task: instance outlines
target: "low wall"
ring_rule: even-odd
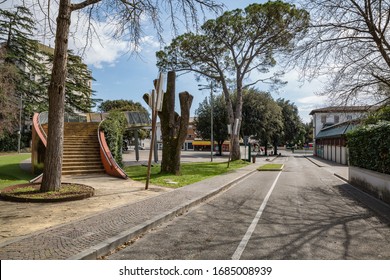
[[[390,175],[385,174],[373,171],[352,166],[349,166],[349,182],[353,185],[361,189],[390,204]]]

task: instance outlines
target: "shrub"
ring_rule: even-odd
[[[102,128],[105,133],[107,143],[112,154],[115,160],[119,166],[123,167],[122,157],[123,135],[126,129],[126,125],[127,121],[123,112],[115,111],[111,111],[108,116],[102,124]]]
[[[347,138],[349,150],[349,157],[350,165],[367,169],[383,173],[390,174],[390,122],[384,121],[376,124],[363,126],[348,133]]]

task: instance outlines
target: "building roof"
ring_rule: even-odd
[[[323,113],[342,112],[366,112],[372,110],[374,110],[378,107],[376,106],[328,106],[330,107],[326,107],[312,110],[309,114],[309,115],[313,115],[316,113]]]
[[[348,132],[354,129],[360,122],[359,120],[351,120],[353,121],[348,121],[330,126],[324,128],[320,130],[321,131],[317,134],[316,139],[332,138],[336,138],[340,137],[344,135]]]

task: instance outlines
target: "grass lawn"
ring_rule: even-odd
[[[283,169],[283,164],[266,164],[264,165],[259,167],[257,170],[262,171],[279,171]]]
[[[176,176],[169,174],[159,174],[160,170],[160,165],[154,165],[151,169],[151,173],[150,184],[169,187],[176,188],[191,184],[199,181],[231,171],[235,169],[243,167],[249,164],[248,162],[239,160],[239,161],[230,162],[229,168],[227,168],[227,162],[209,162],[185,163],[181,164],[181,169],[182,175]],[[124,170],[131,179],[138,181],[146,182],[147,168],[146,166],[128,166]]]
[[[4,188],[12,185],[26,183],[34,177],[33,175],[25,171],[20,168],[20,162],[27,159],[31,157],[30,152],[25,154],[12,154],[0,155],[0,190]]]

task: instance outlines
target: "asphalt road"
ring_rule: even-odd
[[[107,257],[112,260],[153,259],[187,259],[191,260],[202,259],[301,259],[363,259],[390,259],[390,227],[366,207],[353,200],[344,189],[346,184],[325,170],[316,166],[302,156],[297,155],[278,159],[285,164],[284,172],[259,172],[255,173],[234,187],[187,213],[149,232],[125,248]]]

